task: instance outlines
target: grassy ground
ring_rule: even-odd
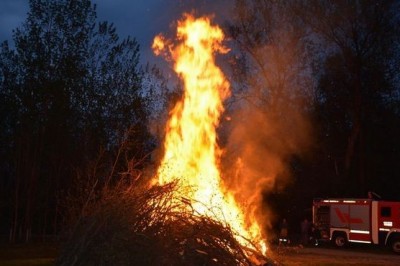
[[[273,259],[286,266],[349,266],[347,265],[356,266],[396,266],[400,265],[400,256],[392,253],[387,249],[371,246],[353,246],[346,249],[338,249],[327,246],[317,247],[307,247],[291,246],[291,247],[276,249],[273,252]]]
[[[274,260],[285,266],[343,266],[347,265],[356,266],[375,266],[379,265],[386,266],[391,266],[400,265],[400,256],[393,254],[386,249],[369,246],[354,246],[344,250],[339,250],[328,246],[316,247],[302,247],[294,245],[289,247],[279,248],[275,247],[272,253]],[[0,245],[0,266],[46,266],[53,265],[58,255],[59,245],[52,243],[38,243],[40,244]]]
[[[12,244],[14,245],[6,244],[0,245],[0,266],[41,266],[54,265],[55,259],[58,254],[58,245],[53,243],[36,243],[34,244]]]

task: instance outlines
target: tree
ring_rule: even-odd
[[[393,196],[400,185],[395,179],[396,173],[393,158],[397,157],[400,144],[393,134],[384,132],[399,132],[398,98],[399,40],[399,1],[327,1],[323,0],[299,1],[237,0],[234,15],[227,31],[234,42],[231,61],[234,93],[230,109],[241,115],[239,135],[232,151],[228,148],[227,155],[240,149],[240,143],[251,143],[258,149],[249,149],[256,156],[249,159],[244,165],[279,165],[282,172],[270,181],[278,188],[282,186],[282,175],[286,174],[285,169],[289,169],[294,173],[296,183],[280,195],[270,195],[275,199],[285,199],[304,206],[308,205],[312,197],[341,196],[365,196],[366,189],[381,189]],[[310,161],[293,155],[303,152],[311,147],[314,155]],[[310,126],[305,118],[313,120],[313,140],[310,146]],[[256,173],[261,176],[271,172],[262,166]],[[277,156],[269,156],[261,150],[274,152]],[[276,164],[276,158],[281,158],[284,164]],[[276,200],[281,207],[286,204]],[[232,122],[239,117],[232,116]]]
[[[139,47],[135,39],[128,38],[120,41],[113,25],[106,22],[96,23],[96,6],[89,1],[62,0],[52,1],[30,0],[30,9],[25,23],[14,32],[15,49],[10,48],[6,41],[2,44],[0,56],[0,93],[2,105],[1,143],[5,148],[5,152],[1,154],[3,161],[0,169],[6,173],[7,185],[13,192],[11,216],[11,238],[14,242],[18,238],[17,231],[28,240],[32,231],[36,233],[55,233],[57,224],[56,199],[61,189],[67,188],[73,175],[73,168],[82,167],[97,156],[99,148],[103,147],[111,154],[118,149],[118,142],[127,132],[137,145],[131,148],[131,156],[141,156],[146,153],[145,149],[148,136],[146,125],[147,114],[141,95],[141,73],[138,67],[139,61]]]
[[[395,80],[399,66],[398,48],[399,40],[399,1],[355,1],[298,1],[295,7],[296,12],[323,43],[322,47],[325,51],[325,58],[320,69],[315,73],[319,77],[318,96],[319,100],[318,117],[323,129],[320,136],[330,141],[329,155],[334,162],[336,175],[342,183],[350,181],[352,193],[364,194],[368,188],[369,177],[367,170],[372,158],[368,152],[368,145],[380,135],[373,136],[369,134],[371,128],[377,123],[376,114],[386,108],[387,104],[395,99],[388,97],[395,88]]]
[[[289,106],[296,105],[300,101],[308,98],[308,93],[313,92],[309,89],[312,81],[308,74],[310,59],[310,52],[306,49],[309,42],[305,37],[306,33],[300,21],[296,21],[288,10],[290,3],[282,3],[275,1],[253,0],[237,0],[232,21],[228,28],[229,35],[235,41],[232,61],[235,81],[240,81],[233,84],[242,89],[238,91],[248,95],[243,97],[257,105],[279,106],[284,105]]]

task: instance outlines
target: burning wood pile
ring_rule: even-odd
[[[163,54],[170,60],[174,60],[174,69],[182,79],[185,88],[183,97],[172,110],[166,128],[164,154],[156,173],[151,179],[151,187],[130,185],[122,189],[109,190],[92,209],[92,213],[79,223],[59,259],[59,265],[260,265],[268,262],[265,255],[267,249],[260,225],[256,218],[235,200],[235,196],[223,185],[218,165],[222,151],[218,146],[216,129],[223,109],[223,102],[230,94],[229,85],[222,72],[215,64],[215,53],[225,53],[229,51],[222,45],[223,35],[221,28],[212,25],[208,16],[197,19],[187,13],[177,24],[177,45],[160,34],[154,39],[153,48],[156,54]]]
[[[200,215],[194,211],[190,211],[191,207],[190,201],[186,200],[177,201],[172,199],[177,188],[176,182],[161,186],[154,186],[149,189],[132,185],[124,188],[108,190],[97,203],[90,207],[91,212],[78,223],[69,240],[65,245],[59,256],[57,265],[156,265],[255,265],[262,262],[255,259],[256,252],[252,250],[253,258],[248,257],[249,252],[235,238],[229,226],[204,215]],[[261,254],[257,254],[258,258],[267,261]],[[179,209],[188,211],[175,211]]]

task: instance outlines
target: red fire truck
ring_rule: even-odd
[[[394,252],[400,255],[400,202],[387,201],[371,199],[350,199],[352,198],[340,199],[332,198],[330,199],[314,199],[313,204],[313,223],[318,232],[320,240],[329,240],[338,247],[344,247],[348,242],[352,242],[385,245],[391,247]]]

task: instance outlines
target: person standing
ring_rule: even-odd
[[[281,223],[280,226],[279,240],[279,244],[287,244],[289,242],[288,237],[288,224],[286,218],[284,218]]]
[[[306,218],[302,221],[301,226],[301,242],[303,245],[307,245],[309,240],[309,238],[310,224],[307,218]]]
[[[310,241],[312,245],[317,246],[319,245],[319,240],[321,237],[320,231],[315,224],[311,223],[311,224],[310,228],[311,227],[310,231],[311,233],[310,237]]]

